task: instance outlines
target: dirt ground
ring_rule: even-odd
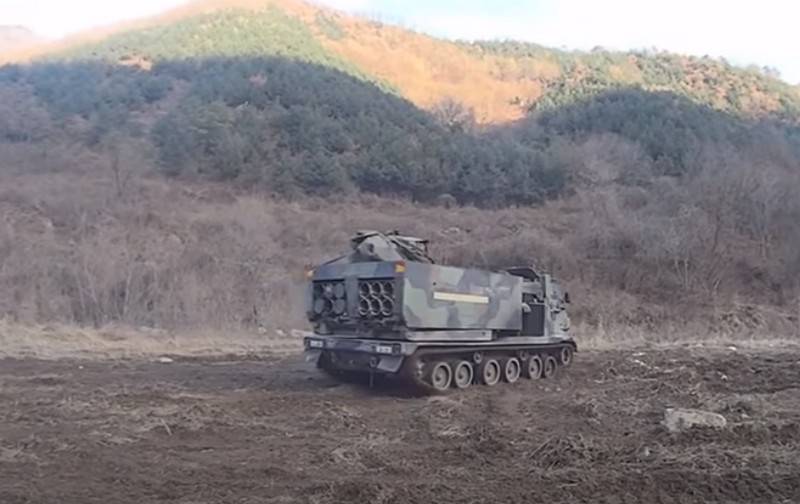
[[[69,361],[0,360],[0,503],[188,503],[489,502],[686,503],[690,502],[763,503],[800,502],[800,352],[685,348],[663,351],[583,352],[572,369],[554,381],[526,382],[490,389],[480,387],[447,396],[419,397],[388,383],[372,389],[360,384],[337,384],[319,374],[298,356],[280,358],[178,359],[169,365],[144,361]],[[699,408],[724,414],[730,425],[724,430],[697,429],[670,435],[659,424],[667,407]]]

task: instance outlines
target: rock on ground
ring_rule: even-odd
[[[696,426],[722,429],[727,426],[727,421],[722,415],[710,412],[700,410],[684,409],[676,409],[670,408],[665,411],[663,425],[671,432],[682,432]]]

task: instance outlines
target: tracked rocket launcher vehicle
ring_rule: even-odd
[[[532,379],[553,377],[559,368],[571,365],[577,347],[569,332],[568,295],[552,277],[528,267],[513,268],[502,271],[490,271],[437,265],[428,255],[428,241],[396,234],[364,231],[352,238],[352,252],[308,271],[307,315],[315,333],[304,340],[307,358],[329,374],[360,373],[394,375],[439,392],[452,388],[466,388],[474,384],[492,386],[500,382],[515,383],[521,376]]]

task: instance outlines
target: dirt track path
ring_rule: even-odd
[[[555,381],[522,383],[490,390],[481,387],[447,397],[414,397],[394,386],[371,390],[358,385],[337,385],[308,367],[299,357],[280,360],[146,362],[0,361],[0,503],[174,503],[503,502],[681,503],[692,502],[800,502],[800,354],[713,352],[706,349],[665,352],[581,353],[575,367]],[[722,413],[732,425],[724,431],[701,430],[672,436],[658,426],[666,406],[702,408]]]

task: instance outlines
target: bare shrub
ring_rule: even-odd
[[[577,188],[573,196],[536,207],[488,210],[471,207],[429,206],[371,195],[343,195],[286,201],[217,184],[170,181],[151,175],[148,156],[111,146],[94,152],[53,145],[68,154],[55,171],[23,170],[26,162],[43,160],[31,145],[0,143],[0,159],[10,161],[0,178],[0,318],[27,323],[57,322],[102,327],[115,324],[181,330],[242,330],[304,327],[304,268],[346,251],[353,232],[359,229],[397,230],[431,238],[434,257],[445,263],[486,268],[531,264],[559,275],[571,292],[576,328],[594,335],[646,338],[649,333],[671,338],[715,328],[729,332],[767,330],[800,332],[800,257],[799,204],[792,196],[800,187],[795,172],[768,159],[743,160],[727,154],[708,152],[687,179],[659,178],[640,185],[622,184],[612,164],[635,165],[636,155],[627,145],[608,138],[588,141],[574,160],[602,159],[603,166],[594,165],[596,183]],[[762,328],[746,324],[730,329],[726,313],[751,313]]]
[[[438,102],[432,107],[431,112],[438,122],[452,131],[461,131],[465,132],[474,130],[477,122],[475,116],[474,110],[466,106],[462,103],[452,98],[444,98]]]

